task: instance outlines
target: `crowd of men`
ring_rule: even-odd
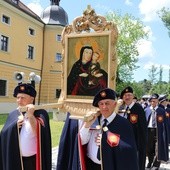
[[[153,170],[158,170],[162,161],[166,163],[169,159],[168,147],[170,142],[170,104],[166,95],[159,95],[155,93],[146,98],[143,98],[139,101],[135,99],[133,88],[129,86],[124,88],[119,96],[122,101],[120,107],[118,104],[118,95],[113,89],[107,88],[98,91],[93,100],[92,105],[100,110],[96,113],[87,113],[92,115],[92,119],[86,121],[69,119],[70,112],[67,116],[60,139],[56,170],[145,170],[145,168]],[[26,84],[19,84],[14,90],[14,96],[19,107],[10,113],[4,126],[0,134],[0,169],[5,170],[11,170],[15,169],[20,170],[51,170],[51,136],[48,113],[44,110],[35,110],[34,105],[35,98],[37,93],[34,87],[30,84],[24,83]],[[146,166],[146,158],[148,158],[148,163]],[[26,108],[24,111],[20,108]]]
[[[146,167],[150,169],[159,169],[161,162],[161,161],[166,162],[168,161],[169,157],[168,148],[170,141],[170,102],[167,95],[159,95],[155,93],[151,95],[144,95],[140,101],[135,101],[140,103],[143,108],[144,109],[147,122],[147,129],[148,127],[147,134],[147,142],[146,155],[148,158],[148,163]]]
[[[110,170],[145,170],[145,168],[154,170],[158,170],[162,161],[165,162],[169,161],[168,148],[170,140],[169,134],[170,128],[169,103],[166,95],[159,95],[155,93],[144,99],[144,98],[140,101],[136,100],[132,87],[126,87],[121,93],[119,97],[123,102],[115,116],[114,111],[115,107],[111,100],[116,101],[116,92],[111,89],[104,89],[98,92],[94,98],[93,102],[93,106],[100,108],[101,116],[94,116],[93,120],[89,122],[84,122],[73,120],[69,120],[69,114],[64,127],[59,146],[59,150],[57,164],[57,170],[65,169],[66,170],[80,169],[95,170],[105,169]],[[64,150],[69,150],[69,156],[65,154]],[[148,163],[146,166],[146,160],[148,157]],[[67,142],[71,140],[72,144]],[[132,141],[128,141],[131,137]],[[83,149],[79,147],[83,145]],[[101,127],[98,130],[98,125]],[[133,145],[134,150],[131,150]],[[133,155],[135,150],[136,155]],[[129,137],[126,138],[127,133]],[[106,123],[103,122],[107,119]],[[85,146],[85,152],[83,151]],[[123,126],[125,129],[122,130]],[[133,158],[136,156],[137,159]]]

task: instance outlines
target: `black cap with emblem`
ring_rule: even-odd
[[[16,97],[17,97],[17,96],[18,93],[22,93],[27,94],[35,98],[36,96],[36,91],[34,87],[30,84],[19,84],[14,90],[13,96]]]
[[[96,94],[93,101],[93,106],[98,107],[98,103],[100,100],[109,99],[115,100],[117,97],[117,95],[115,91],[109,88],[104,88],[106,89],[103,89]]]
[[[133,91],[132,87],[129,86],[125,88],[121,93],[120,98],[122,99],[124,94],[127,93],[133,93]]]

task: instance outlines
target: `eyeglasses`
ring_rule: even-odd
[[[130,94],[126,93],[128,94],[124,94],[124,97],[132,97],[133,95],[134,94]]]

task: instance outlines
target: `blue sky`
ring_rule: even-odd
[[[170,8],[170,0],[60,0],[60,6],[67,12],[70,25],[76,16],[81,16],[83,12],[87,7],[87,5],[91,5],[92,8],[94,8],[96,13],[104,16],[109,11],[119,11],[122,15],[128,13],[132,15],[136,18],[140,18],[143,22],[146,27],[150,32],[149,40],[141,40],[142,44],[139,48],[139,54],[140,52],[139,61],[137,65],[141,67],[135,71],[133,77],[135,81],[141,81],[139,80],[149,79],[148,75],[150,67],[154,64],[159,70],[160,64],[163,68],[163,81],[169,81],[170,57],[170,38],[168,35],[168,30],[158,16],[156,12],[163,7]],[[50,5],[51,1],[49,0],[21,0],[21,1],[39,15],[40,15],[42,11]]]

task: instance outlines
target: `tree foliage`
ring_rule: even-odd
[[[118,38],[117,47],[118,64],[117,71],[117,79],[116,81],[117,85],[116,89],[120,90],[122,86],[126,86],[124,85],[131,81],[132,81],[133,71],[140,67],[137,65],[139,53],[138,48],[137,49],[139,40],[148,38],[148,34],[144,29],[145,27],[141,21],[133,16],[129,14],[125,14],[123,17],[120,13],[111,12],[107,12],[106,19],[116,24],[118,29],[119,34]]]
[[[157,71],[157,67],[154,65],[153,64],[149,70],[149,75],[148,75],[150,80],[153,86],[156,82],[157,84],[157,75],[160,73]]]
[[[159,71],[158,69],[154,64],[149,71],[148,79],[149,80],[145,79],[144,80],[139,82],[133,81],[133,71],[137,69],[138,67],[137,65],[139,53],[138,48],[138,44],[140,40],[149,38],[148,37],[148,32],[145,31],[145,27],[141,21],[133,16],[129,14],[125,14],[123,17],[120,13],[108,12],[106,16],[107,21],[111,21],[117,25],[118,31],[119,33],[118,40],[116,48],[117,48],[118,64],[117,74],[116,87],[116,91],[120,94],[123,89],[127,86],[131,86],[133,87],[135,96],[139,99],[140,98],[144,95],[149,95],[153,93],[164,94],[169,94],[170,92],[170,81],[169,83],[162,81],[163,69],[160,65]],[[162,8],[162,21],[167,24],[165,24],[168,29],[170,30],[170,12],[164,9],[164,11]],[[170,80],[170,71],[169,73],[169,82]]]
[[[169,31],[168,33],[170,37],[170,12],[169,8],[167,8],[163,7],[159,12],[158,10],[158,14],[159,16],[163,22],[165,26]]]

